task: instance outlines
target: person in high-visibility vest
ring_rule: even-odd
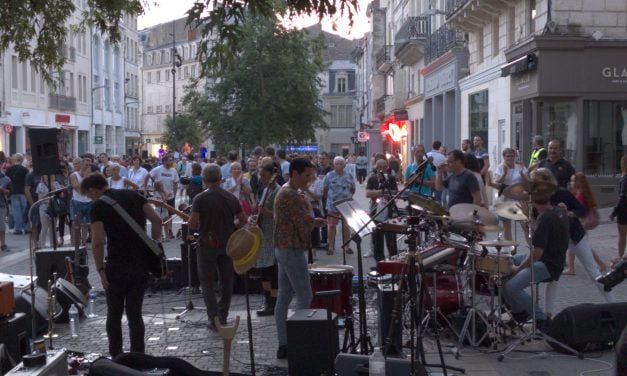
[[[544,143],[542,136],[538,135],[533,137],[533,151],[530,158],[529,167],[535,164],[539,161],[543,159],[547,158],[547,150],[543,147]]]

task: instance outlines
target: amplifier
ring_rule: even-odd
[[[4,376],[63,376],[68,375],[67,364],[67,357],[64,350],[48,350],[46,354],[46,364],[39,367],[34,367],[26,368],[23,363],[23,362],[19,364],[6,374]]]
[[[393,355],[402,354],[402,313],[398,316],[396,321],[392,324],[392,314],[394,307],[395,296],[399,293],[398,285],[386,284],[378,284],[377,289],[378,315],[379,319],[378,336],[381,340],[381,343],[386,343],[391,325],[393,324],[394,328],[393,335],[391,339],[391,346],[388,354]]]
[[[191,273],[191,287],[199,287],[200,285],[198,277],[197,260],[197,246],[185,243],[181,243],[181,257],[180,257],[182,264],[181,270],[182,272],[181,277],[182,283],[181,287],[188,287],[188,269]],[[188,268],[188,247],[189,249],[189,257],[191,260],[191,264]]]
[[[14,290],[13,286],[13,282],[4,282],[0,281],[0,318],[5,317],[11,315],[15,311]]]
[[[10,355],[16,362],[20,360],[22,356],[28,354],[30,349],[27,316],[25,313],[19,312],[11,316],[0,319],[0,343],[5,344]]]
[[[337,317],[333,312],[331,322],[327,321],[327,311],[323,309],[306,309],[302,310],[296,310],[292,316],[287,319],[288,373],[292,376],[317,376],[329,370],[335,357],[339,352],[339,338],[337,324]]]
[[[51,248],[46,248],[35,251],[35,258],[36,274],[38,278],[37,282],[40,287],[47,288],[48,279],[52,279],[52,275],[55,271],[58,277],[62,278],[66,278],[67,274],[65,263],[66,256],[67,257],[74,261],[75,251],[73,247],[62,247],[55,250]],[[79,254],[79,263],[82,265],[86,265],[86,247],[80,247],[78,252]]]

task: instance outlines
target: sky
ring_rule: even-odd
[[[151,0],[145,10],[145,14],[138,18],[138,26],[140,30],[154,25],[171,21],[185,16],[185,12],[192,6],[195,0]],[[354,19],[354,23],[352,29],[349,25],[348,16],[341,17],[338,15],[332,18],[326,18],[322,20],[322,26],[324,31],[337,34],[349,39],[354,39],[361,38],[370,28],[369,21],[366,15],[366,9],[370,0],[359,0],[360,6],[358,13]],[[316,15],[311,17],[302,17],[291,22],[287,22],[287,26],[293,26],[299,28],[311,26],[319,21]],[[335,25],[337,31],[332,30]]]

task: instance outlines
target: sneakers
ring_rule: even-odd
[[[5,252],[9,252],[10,250],[6,244],[2,244],[4,245],[0,246],[0,250]]]
[[[286,359],[288,355],[288,352],[287,345],[280,345],[278,348],[276,356],[277,359]]]
[[[12,233],[15,235],[23,235],[24,233],[24,232],[20,230],[17,230]]]

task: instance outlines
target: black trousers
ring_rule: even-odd
[[[145,350],[145,329],[142,314],[142,307],[144,295],[147,285],[147,278],[146,273],[141,273],[129,271],[123,272],[108,263],[106,269],[107,278],[110,284],[109,288],[106,290],[107,310],[106,330],[109,341],[109,351],[111,356],[114,357],[123,352],[122,324],[122,316],[125,311],[126,313],[129,329],[130,341],[130,351],[143,353]]]
[[[225,254],[227,250],[203,247],[199,247],[197,254],[197,261],[198,275],[202,290],[203,297],[207,310],[209,322],[213,322],[214,316],[219,316],[220,320],[225,323],[228,316],[233,289],[234,279],[234,271],[232,259]],[[218,303],[214,287],[214,283],[219,275],[220,280],[221,294],[220,300]]]
[[[385,254],[384,252],[385,246],[386,243],[388,248],[389,257],[396,255],[398,253],[396,241],[396,234],[389,232],[382,232],[376,229],[372,232],[373,250],[373,255],[376,261],[380,261],[385,259]]]

